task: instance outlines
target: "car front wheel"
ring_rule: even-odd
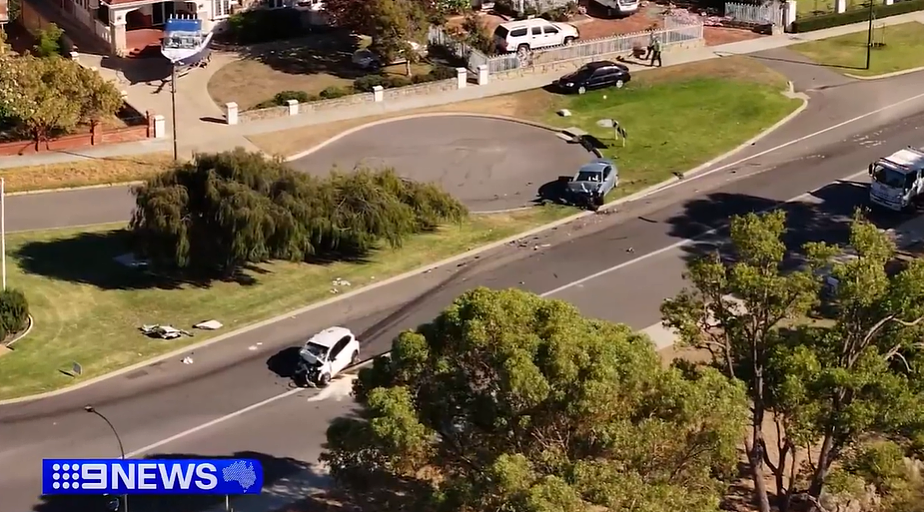
[[[360,363],[360,356],[358,351],[354,351],[351,357],[351,361],[349,365],[354,366]]]
[[[580,86],[577,90],[578,94],[584,94],[586,93],[586,89],[584,86]]]
[[[575,40],[575,38],[573,37],[566,37],[564,40],[564,45],[568,45],[572,44]]]
[[[619,89],[623,88],[625,84],[623,80],[619,79],[621,80],[617,80],[614,85],[615,85],[616,88]]]
[[[331,378],[330,374],[326,373],[324,373],[318,378],[317,383],[319,387],[326,387],[330,384]]]

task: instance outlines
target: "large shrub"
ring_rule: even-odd
[[[448,222],[463,220],[468,213],[464,206],[434,185],[417,183],[402,179],[392,170],[357,169],[351,172],[333,172],[323,179],[290,170],[283,162],[239,149],[232,152],[197,155],[196,159],[152,179],[135,189],[136,205],[131,225],[139,251],[156,265],[196,273],[200,277],[214,273],[232,274],[248,263],[277,259],[304,261],[319,257],[327,260],[359,257],[383,244],[398,247],[409,237]]]
[[[867,21],[869,17],[868,9],[860,9],[839,14],[834,13],[798,19],[792,24],[792,31],[799,33],[806,32]],[[879,19],[916,11],[924,10],[924,0],[908,0],[888,5],[877,5],[873,7],[875,18]]]
[[[0,290],[0,339],[4,339],[11,335],[20,332],[26,328],[28,323],[29,311],[28,303],[22,291],[15,289]]]
[[[303,25],[300,11],[292,8],[270,10],[258,9],[240,12],[231,16],[228,21],[228,36],[235,42],[239,44],[252,44],[292,38],[300,36],[308,32]]]

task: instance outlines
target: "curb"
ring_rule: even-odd
[[[12,340],[4,344],[7,349],[13,350],[12,345],[17,342],[26,337],[30,333],[33,328],[35,323],[33,318],[31,314],[27,316],[27,318],[29,323],[27,329]]]
[[[29,402],[65,394],[132,372],[158,362],[164,361],[211,345],[232,337],[239,336],[274,323],[315,310],[406,279],[440,267],[446,266],[530,236],[597,214],[592,211],[582,211],[564,218],[471,250],[444,260],[423,266],[379,282],[312,304],[233,330],[195,344],[189,345],[100,376],[56,390],[12,399],[0,400],[0,406]],[[700,172],[764,138],[807,108],[808,98],[804,97],[802,106],[772,126],[732,150],[686,172],[682,176],[686,177]],[[658,192],[679,182],[679,178],[675,177],[604,205],[597,211],[604,211]],[[510,118],[478,114],[434,113],[402,117],[405,119],[427,115],[432,116],[447,115],[472,115],[506,120],[548,129],[548,125]],[[354,128],[307,151],[306,155],[343,136],[363,128],[402,118],[392,118]],[[375,359],[374,357],[356,366],[361,366]],[[304,156],[295,155],[286,161]]]
[[[4,194],[7,196],[15,196],[65,192],[87,190],[107,188],[120,187],[124,186],[129,187],[143,184],[145,181],[137,181],[120,182],[72,187],[62,187],[50,189],[44,189],[10,192]]]
[[[405,115],[374,121],[345,130],[306,150],[284,158],[286,162],[303,158],[323,148],[348,136],[368,128],[390,123],[409,120],[418,118],[437,117],[448,117],[452,116],[465,117],[477,117],[511,122],[557,132],[561,131],[560,128],[542,123],[501,115],[461,112],[431,112]]]
[[[863,80],[876,80],[890,78],[904,75],[919,72],[924,71],[924,67],[919,67],[911,69],[893,72],[879,75],[869,76],[861,76],[848,73],[842,73],[846,76],[854,79]]]

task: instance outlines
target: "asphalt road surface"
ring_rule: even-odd
[[[393,167],[405,177],[422,182],[435,182],[462,202],[472,211],[493,211],[528,206],[535,201],[539,189],[543,184],[556,181],[560,175],[571,175],[592,157],[582,146],[565,142],[550,131],[514,122],[478,117],[454,115],[416,118],[373,125],[334,142],[307,156],[290,162],[295,169],[318,175],[326,175],[332,167],[349,170],[357,166],[378,167]]]
[[[41,457],[118,456],[118,446],[104,423],[81,408],[91,402],[115,424],[130,455],[173,454],[226,455],[248,452],[283,472],[315,462],[328,419],[349,410],[349,401],[308,402],[316,390],[290,390],[287,373],[292,363],[292,348],[311,333],[337,322],[358,332],[366,356],[385,351],[397,333],[429,320],[463,291],[479,285],[501,288],[514,286],[569,301],[586,314],[643,328],[658,321],[657,305],[682,287],[681,273],[685,259],[722,241],[722,231],[703,237],[710,229],[721,227],[730,215],[774,207],[786,201],[791,221],[790,245],[796,247],[806,240],[843,241],[852,210],[865,202],[864,171],[870,161],[907,145],[924,146],[924,100],[919,99],[846,124],[847,120],[920,93],[913,80],[897,79],[883,83],[861,82],[823,91],[802,118],[709,173],[620,208],[611,214],[593,216],[448,268],[441,268],[198,350],[192,366],[169,360],[88,388],[41,401],[0,407],[0,512],[67,510],[81,512],[81,506],[63,501],[44,503],[38,496]],[[902,215],[883,215],[877,219],[885,228],[904,220]],[[154,510],[151,499],[132,501],[132,511]],[[263,344],[256,352],[247,349],[257,341]],[[47,194],[15,198],[54,198]]]

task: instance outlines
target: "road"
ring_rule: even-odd
[[[479,285],[501,288],[514,286],[569,301],[586,314],[643,328],[657,322],[659,301],[679,291],[684,260],[723,238],[721,232],[697,242],[686,242],[723,223],[729,215],[764,209],[798,197],[788,208],[794,228],[789,241],[794,246],[811,239],[842,240],[852,209],[864,201],[863,175],[847,181],[838,181],[862,171],[871,160],[905,146],[924,144],[924,99],[918,99],[811,137],[805,136],[919,93],[913,80],[895,80],[882,92],[883,84],[862,82],[824,90],[802,118],[731,160],[757,156],[635,202],[606,215],[596,215],[448,268],[440,268],[348,300],[316,310],[197,351],[194,366],[170,360],[94,386],[46,400],[0,408],[0,465],[5,471],[0,483],[0,512],[19,512],[37,504],[37,510],[82,510],[77,504],[37,501],[39,465],[41,457],[117,456],[117,445],[102,420],[82,411],[83,404],[92,403],[114,422],[130,455],[173,454],[225,455],[247,451],[283,473],[316,461],[326,419],[345,412],[349,402],[306,402],[317,392],[306,390],[290,391],[286,371],[291,364],[292,348],[309,333],[336,322],[349,326],[363,339],[366,356],[383,351],[398,332],[429,320],[463,291]],[[152,501],[133,501],[133,511],[154,510]],[[119,219],[87,219],[74,212],[76,220],[56,222],[88,223]],[[42,195],[14,197],[42,202],[59,195]],[[899,216],[883,216],[883,226],[898,222]],[[253,404],[262,404],[249,411],[237,412]],[[259,340],[260,351],[247,350]]]

